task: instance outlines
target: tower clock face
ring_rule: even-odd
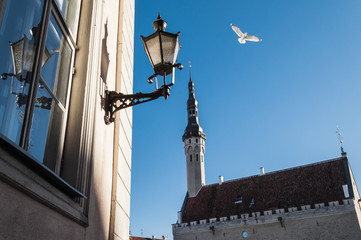
[[[242,234],[243,239],[244,238],[247,238],[248,236],[248,232],[244,231]]]

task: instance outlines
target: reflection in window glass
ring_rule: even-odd
[[[2,0],[0,3],[0,30],[1,32],[1,28],[3,20],[4,17],[7,4],[7,1],[9,0]]]
[[[0,52],[1,56],[0,61],[0,73],[4,79],[0,79],[0,133],[4,135],[19,145],[21,131],[24,119],[24,115],[27,103],[28,90],[30,81],[32,63],[34,59],[34,49],[37,42],[37,28],[41,19],[43,4],[44,1],[36,0],[1,0],[0,5]],[[5,74],[16,74],[16,76],[9,76]]]
[[[28,147],[28,152],[30,153],[40,161],[42,161],[47,137],[48,127],[51,113],[51,109],[54,104],[53,98],[52,98],[50,93],[42,86],[40,86],[37,91],[36,102],[34,110],[33,122],[30,134],[30,137]]]
[[[65,103],[67,95],[68,83],[69,74],[71,66],[72,49],[66,39],[64,38],[62,33],[53,16],[51,16],[49,24],[48,34],[47,36],[46,47],[44,52],[43,61],[44,64],[41,71],[41,76],[44,80],[50,90],[55,93],[56,96],[65,108]]]
[[[77,28],[81,0],[50,0],[45,10],[45,0],[0,0],[0,90],[0,138],[6,137],[27,151],[37,160],[52,169],[55,173],[59,174],[69,100],[71,77],[71,71],[74,55],[74,45]],[[33,72],[33,66],[40,66],[40,71]],[[45,30],[40,26],[47,26]],[[42,57],[36,53],[43,53]]]
[[[69,28],[72,33],[74,38],[76,39],[77,29],[78,25],[77,24],[79,16],[81,0],[56,0],[57,5],[63,16]]]
[[[48,27],[48,33],[46,41],[46,45],[43,58],[43,65],[41,71],[41,77],[36,102],[41,102],[39,99],[47,100],[48,102],[52,100],[52,104],[47,105],[48,108],[44,108],[34,109],[33,120],[30,136],[29,152],[41,162],[48,166],[52,170],[56,169],[57,160],[62,142],[62,137],[67,105],[66,107],[69,85],[71,63],[73,51],[60,29],[53,15],[51,15]]]

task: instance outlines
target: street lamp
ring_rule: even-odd
[[[115,121],[114,114],[121,109],[129,107],[153,100],[154,100],[162,96],[167,99],[169,95],[170,86],[174,85],[175,81],[175,68],[182,69],[183,67],[180,63],[176,63],[178,54],[180,48],[179,41],[179,36],[180,32],[176,33],[176,34],[165,32],[167,22],[161,19],[159,12],[158,17],[153,23],[153,27],[156,32],[146,37],[141,36],[145,51],[154,70],[154,73],[147,80],[148,83],[152,83],[154,78],[155,82],[156,91],[149,93],[124,94],[113,91],[105,91],[106,95],[105,104],[105,123],[109,124]],[[157,76],[163,76],[163,84],[159,88]],[[167,84],[166,77],[168,74],[172,74],[171,82]]]

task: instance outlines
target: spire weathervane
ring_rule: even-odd
[[[191,69],[192,65],[191,67],[191,61],[190,60],[188,61],[189,65],[189,69],[190,77],[190,81],[192,81],[191,78]]]
[[[341,133],[339,128],[337,125],[337,129],[336,133],[338,134],[338,138],[340,143],[341,153],[342,156],[346,155],[346,151],[345,153],[343,147],[343,142]]]

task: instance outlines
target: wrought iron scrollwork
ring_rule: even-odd
[[[150,101],[154,100],[162,96],[167,99],[169,95],[170,85],[163,85],[157,90],[151,93],[143,93],[139,92],[134,94],[126,94],[118,93],[114,91],[105,91],[106,95],[105,114],[104,120],[107,125],[111,124],[115,119],[114,114],[118,111],[125,108],[133,106]]]

